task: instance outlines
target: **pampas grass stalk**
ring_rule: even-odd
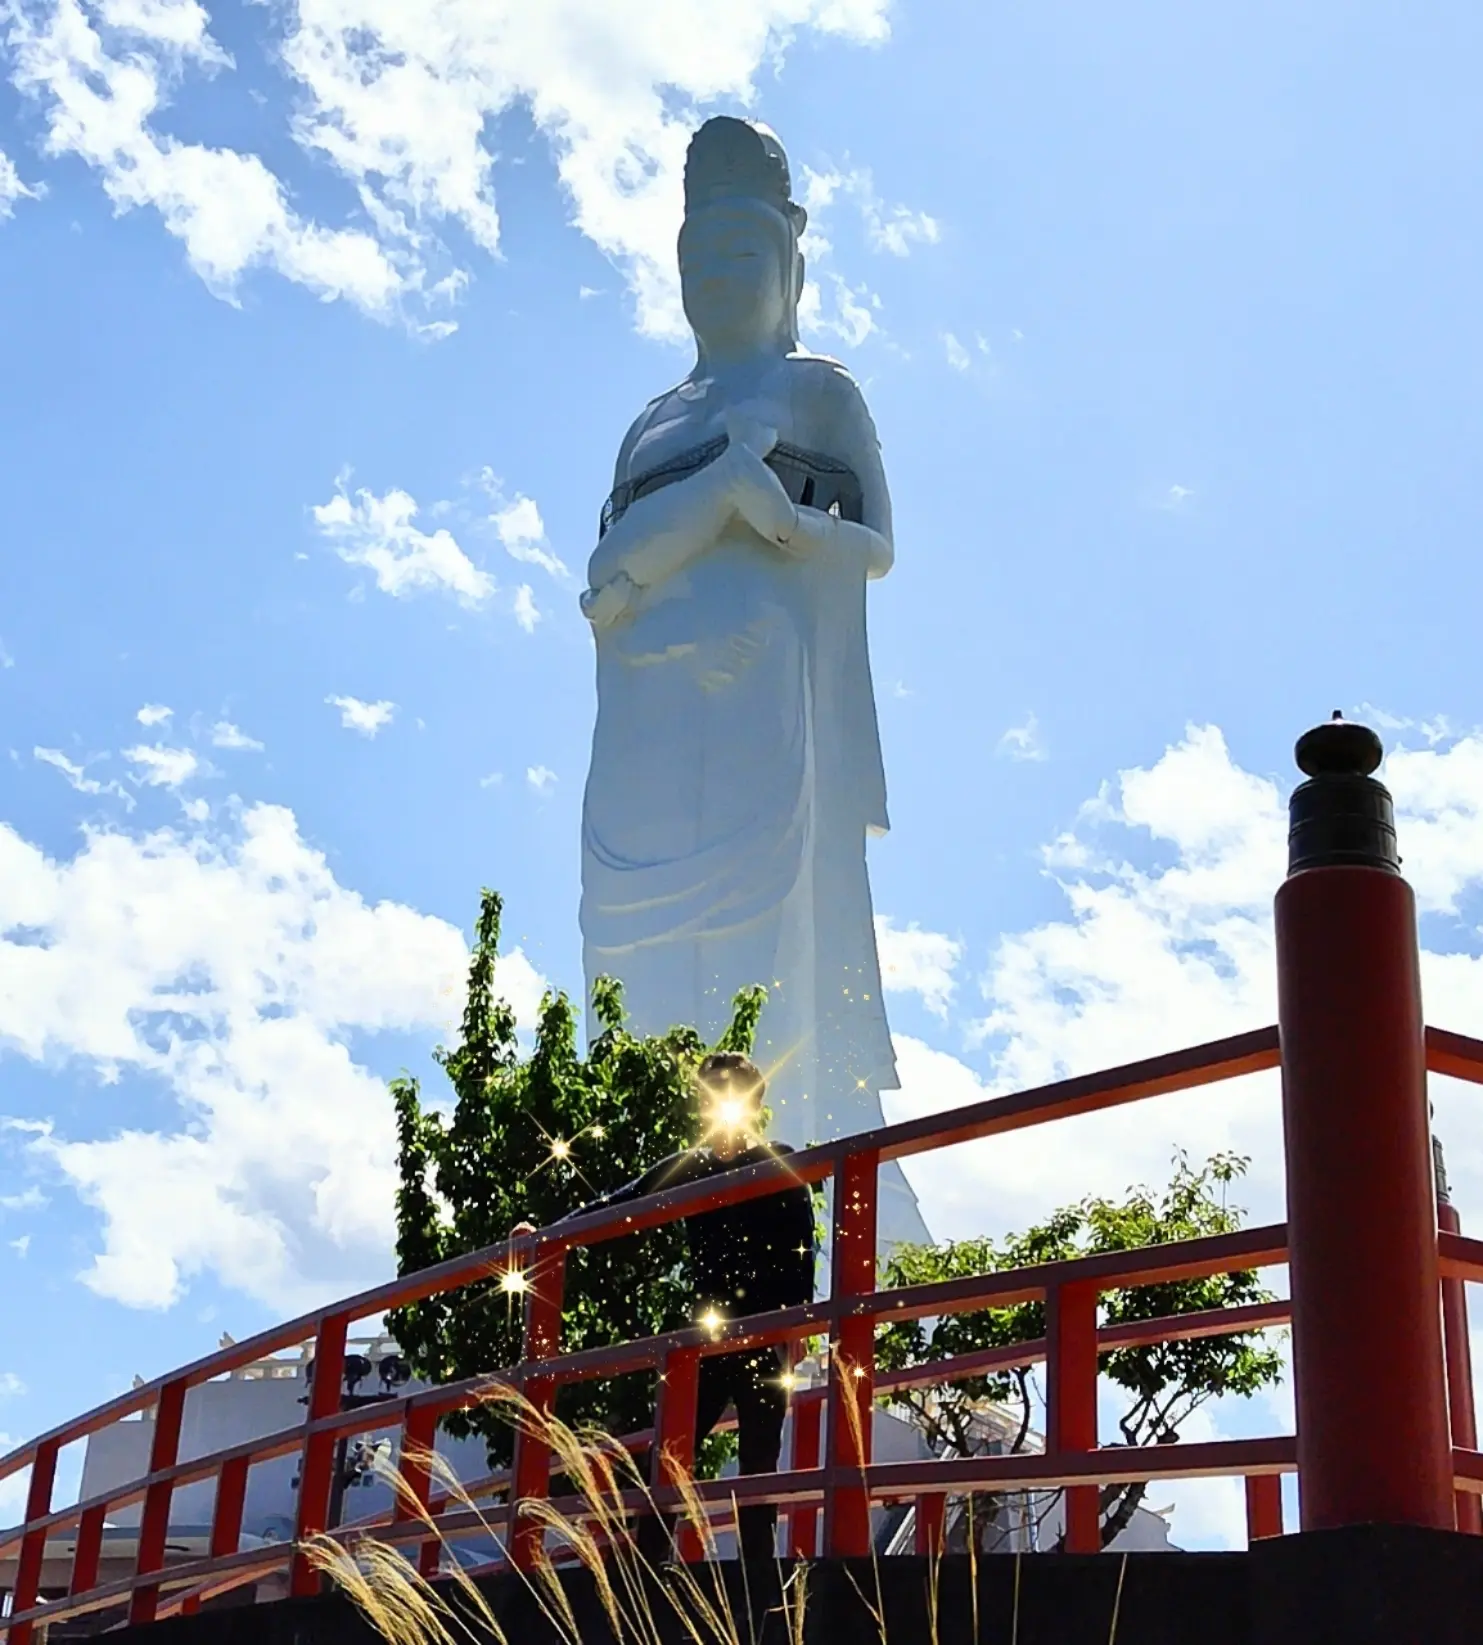
[[[655,1568],[634,1537],[632,1495],[638,1493],[648,1514],[657,1511],[652,1489],[638,1460],[621,1442],[598,1430],[574,1430],[503,1381],[481,1390],[481,1402],[503,1408],[511,1422],[550,1452],[553,1471],[571,1481],[580,1506],[570,1514],[544,1499],[510,1500],[492,1514],[504,1518],[503,1534],[468,1492],[445,1459],[428,1447],[405,1447],[398,1464],[380,1456],[374,1471],[391,1486],[403,1523],[414,1523],[442,1549],[449,1585],[440,1589],[378,1528],[315,1536],[301,1546],[306,1559],[351,1601],[388,1645],[511,1645],[487,1599],[452,1547],[454,1539],[483,1531],[507,1557],[518,1523],[539,1531],[532,1568],[517,1573],[561,1645],[582,1645],[577,1616],[556,1560],[563,1553],[590,1575],[599,1607],[618,1645],[662,1645],[661,1619],[669,1615],[693,1645],[745,1645],[727,1588],[710,1515],[688,1469],[672,1452],[660,1454],[660,1476],[679,1496],[675,1536],[693,1530],[706,1557],[696,1565],[677,1559]],[[790,1645],[804,1645],[809,1594],[809,1566],[800,1560],[787,1571],[778,1560],[781,1611]],[[407,1470],[441,1487],[448,1501],[470,1516],[480,1530],[448,1532],[409,1482]],[[880,1645],[889,1645],[879,1559],[872,1540],[873,1603],[849,1574],[856,1592],[875,1623]],[[927,1595],[931,1645],[938,1643],[939,1547],[931,1562]],[[843,1406],[860,1455],[863,1432],[858,1400],[846,1399]],[[742,1567],[747,1645],[757,1638],[745,1561]],[[731,1497],[733,1524],[740,1525],[737,1498]],[[976,1563],[973,1606],[977,1628]]]

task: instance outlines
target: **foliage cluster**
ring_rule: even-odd
[[[1233,1154],[1217,1154],[1197,1169],[1179,1152],[1169,1185],[1157,1194],[1145,1187],[1132,1188],[1122,1199],[1092,1198],[1056,1211],[1043,1222],[1001,1241],[979,1238],[938,1245],[900,1247],[885,1265],[881,1284],[892,1289],[1234,1232],[1245,1214],[1229,1202],[1229,1188],[1250,1162]],[[1211,1399],[1225,1395],[1249,1396],[1281,1379],[1283,1358],[1272,1341],[1249,1331],[1117,1350],[1099,1356],[1099,1373],[1124,1396],[1118,1424],[1125,1444],[1173,1443],[1190,1414]],[[992,1447],[1019,1452],[1029,1443],[1037,1389],[1029,1366],[953,1383],[904,1391],[896,1397],[939,1454],[970,1456]],[[1044,1303],[1034,1301],[888,1326],[877,1338],[878,1364],[887,1371],[1043,1338],[1046,1327]],[[1272,1300],[1252,1271],[1110,1291],[1102,1297],[1100,1324],[1110,1326]],[[1124,1528],[1145,1496],[1144,1484],[1107,1486],[1102,1497],[1104,1547]],[[977,1501],[975,1521],[989,1548],[1002,1517],[992,1496]],[[1006,1406],[1010,1438],[1004,1439]]]
[[[404,1275],[473,1251],[506,1245],[512,1226],[525,1219],[540,1227],[631,1180],[659,1160],[692,1144],[696,1134],[694,1067],[711,1048],[749,1051],[765,994],[759,988],[739,996],[732,1022],[717,1047],[708,1047],[691,1028],[640,1039],[624,1029],[620,987],[605,979],[593,990],[598,1033],[585,1057],[579,1051],[577,1015],[564,993],[546,995],[529,1055],[521,1052],[512,1009],[495,996],[495,976],[502,907],[498,894],[485,890],[476,927],[460,1044],[434,1053],[452,1088],[452,1106],[424,1102],[417,1079],[403,1076],[392,1084],[398,1120],[400,1185],[397,1197],[398,1272]],[[691,1324],[692,1289],[683,1232],[676,1224],[570,1252],[567,1262],[562,1342],[568,1352],[652,1335]],[[394,1311],[388,1325],[420,1376],[438,1382],[484,1374],[519,1363],[522,1325],[520,1299],[503,1288],[508,1255],[479,1283]],[[557,1408],[563,1420],[624,1434],[650,1425],[654,1379],[638,1375],[563,1388]],[[494,1466],[509,1462],[512,1430],[497,1407],[484,1404],[445,1423],[453,1434],[482,1433]]]

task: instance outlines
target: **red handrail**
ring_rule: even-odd
[[[335,1369],[353,1322],[485,1278],[516,1261],[530,1274],[525,1359],[495,1376],[541,1404],[564,1382],[664,1366],[680,1371],[707,1354],[828,1334],[831,1385],[799,1394],[792,1470],[701,1485],[698,1495],[711,1504],[772,1501],[791,1508],[791,1547],[811,1554],[823,1508],[826,1552],[866,1552],[871,1502],[922,1499],[928,1536],[942,1496],[971,1489],[1068,1489],[1068,1546],[1095,1546],[1097,1486],[1106,1482],[1228,1474],[1246,1477],[1252,1535],[1281,1530],[1280,1500],[1264,1482],[1297,1466],[1292,1437],[1101,1450],[1095,1427],[1096,1356],[1113,1348],[1272,1326],[1291,1317],[1286,1301],[1096,1329],[1096,1298],[1103,1291],[1284,1263],[1287,1231],[1280,1226],[881,1293],[874,1286],[876,1172],[882,1162],[1280,1066],[1277,1029],[1269,1028],[892,1126],[581,1218],[550,1234],[492,1246],[306,1314],[143,1385],[0,1457],[0,1479],[31,1466],[26,1521],[0,1538],[0,1555],[19,1549],[12,1616],[0,1620],[0,1639],[31,1645],[34,1626],[126,1603],[134,1622],[174,1612],[292,1563],[291,1586],[306,1592],[317,1579],[292,1546],[239,1551],[243,1494],[250,1465],[296,1452],[302,1455],[297,1526],[303,1538],[324,1529],[334,1445],[343,1436],[396,1426],[413,1446],[429,1444],[438,1417],[484,1398],[490,1378],[469,1379],[340,1413]],[[817,1304],[605,1348],[559,1352],[563,1251],[830,1176],[836,1177],[832,1297]],[[872,1463],[869,1421],[851,1422],[848,1404],[867,1417],[872,1395],[1048,1361],[1052,1394],[1047,1453],[902,1464]],[[312,1338],[317,1342],[314,1390],[303,1424],[201,1457],[177,1461],[178,1417],[189,1388]],[[1030,1300],[1048,1300],[1049,1338],[884,1375],[874,1369],[876,1323]],[[107,1493],[55,1511],[50,1499],[59,1449],[152,1406],[157,1412],[149,1474]],[[162,1561],[170,1498],[176,1486],[213,1477],[219,1484],[209,1556],[172,1567]],[[107,1511],[144,1501],[135,1574],[99,1585],[98,1541]],[[435,1571],[440,1545],[404,1502],[390,1513],[340,1527],[340,1534],[413,1545],[425,1571]],[[546,1492],[550,1459],[525,1435],[512,1472],[473,1482],[472,1496],[512,1487],[515,1502]],[[1483,1043],[1428,1029],[1427,1066],[1436,1072],[1483,1082]],[[68,1597],[39,1602],[47,1534],[79,1526]],[[413,1467],[411,1486],[450,1538],[483,1526]],[[1483,1280],[1483,1243],[1448,1233],[1438,1242],[1443,1273]],[[1458,1490],[1483,1492],[1483,1459],[1468,1449],[1455,1455]],[[660,1417],[661,1433],[684,1452],[678,1394]],[[509,1547],[517,1564],[529,1558],[533,1546],[517,1512]],[[816,1419],[831,1410],[822,1457]],[[490,1524],[509,1524],[508,1505],[489,1511]],[[656,1474],[660,1504],[676,1500]],[[631,1447],[652,1446],[652,1435],[635,1435]]]

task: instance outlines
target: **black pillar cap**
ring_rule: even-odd
[[[1396,874],[1400,872],[1392,799],[1387,789],[1372,776],[1384,757],[1380,737],[1369,727],[1345,721],[1337,710],[1331,720],[1306,732],[1296,743],[1295,759],[1308,780],[1296,787],[1290,799],[1289,875],[1313,867],[1344,865],[1370,867]]]

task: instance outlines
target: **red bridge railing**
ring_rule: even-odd
[[[1228,1475],[1245,1479],[1250,1537],[1282,1532],[1281,1475],[1297,1473],[1303,1529],[1364,1521],[1478,1530],[1483,1458],[1476,1448],[1463,1285],[1483,1279],[1483,1242],[1462,1238],[1450,1207],[1434,1202],[1426,1072],[1483,1084],[1483,1042],[1421,1027],[1414,904],[1398,873],[1370,865],[1309,866],[1286,881],[1277,898],[1279,1026],[878,1130],[614,1209],[406,1277],[284,1324],[136,1389],[0,1458],[0,1480],[30,1469],[25,1523],[0,1537],[0,1558],[17,1560],[9,1615],[0,1620],[8,1645],[31,1645],[38,1625],[125,1607],[133,1623],[196,1608],[209,1598],[286,1569],[292,1593],[314,1592],[321,1581],[301,1545],[328,1528],[337,1443],[352,1435],[399,1428],[405,1450],[430,1446],[439,1417],[485,1398],[492,1377],[546,1410],[562,1383],[649,1369],[660,1387],[654,1430],[629,1443],[687,1458],[692,1441],[697,1363],[707,1354],[828,1337],[828,1383],[797,1396],[791,1465],[777,1473],[699,1484],[699,1497],[717,1510],[766,1500],[783,1506],[794,1553],[851,1556],[868,1552],[872,1504],[915,1501],[920,1545],[931,1547],[948,1493],[1064,1488],[1068,1551],[1097,1551],[1102,1484]],[[876,1190],[881,1163],[1281,1067],[1289,1223],[1221,1236],[883,1292],[876,1287]],[[804,1307],[575,1354],[560,1351],[565,1251],[806,1182],[834,1181],[830,1298]],[[1297,1434],[1136,1449],[1098,1446],[1097,1356],[1111,1348],[1292,1322]],[[353,1323],[502,1272],[514,1260],[526,1282],[525,1352],[520,1365],[345,1411],[338,1409],[348,1331]],[[1035,1362],[1046,1364],[1048,1417],[1045,1453],[890,1464],[872,1461],[870,1407],[891,1390]],[[181,1424],[189,1389],[313,1337],[315,1374],[302,1424],[181,1462]],[[876,1325],[1034,1299],[1046,1302],[1046,1339],[880,1376],[873,1356]],[[493,1525],[517,1567],[530,1564],[541,1532],[521,1504],[548,1495],[552,1461],[537,1432],[521,1429],[511,1470],[470,1484],[471,1497],[504,1496],[482,1519],[434,1488],[427,1470],[405,1469],[415,1497],[449,1540]],[[1108,1290],[1288,1264],[1293,1300],[1098,1330],[1098,1299]],[[154,1410],[149,1471],[126,1486],[56,1509],[52,1496],[60,1451],[120,1420]],[[300,1457],[295,1544],[242,1549],[243,1506],[250,1468],[290,1454]],[[216,1482],[209,1555],[166,1566],[172,1493],[206,1479]],[[437,1570],[441,1542],[408,1504],[335,1531],[402,1545],[427,1573]],[[100,1556],[108,1513],[142,1504],[133,1574],[100,1583]],[[66,1594],[41,1595],[48,1542],[75,1537]]]
[[[1278,1031],[1270,1029],[966,1107],[791,1156],[786,1167],[764,1164],[717,1183],[677,1189],[564,1226],[562,1235],[495,1246],[303,1316],[135,1389],[0,1459],[0,1479],[31,1468],[25,1523],[0,1538],[0,1559],[20,1553],[10,1616],[0,1621],[11,1645],[28,1645],[35,1626],[127,1604],[133,1622],[195,1609],[206,1599],[290,1566],[293,1592],[315,1591],[319,1578],[292,1544],[238,1551],[249,1468],[293,1453],[301,1458],[296,1532],[301,1540],[326,1529],[335,1446],[342,1438],[396,1426],[413,1446],[430,1446],[438,1417],[479,1401],[490,1378],[439,1386],[341,1413],[338,1374],[352,1323],[505,1270],[513,1255],[528,1273],[527,1360],[496,1375],[541,1406],[560,1383],[645,1369],[665,1372],[656,1435],[680,1451],[689,1442],[694,1365],[706,1354],[828,1335],[832,1381],[797,1397],[793,1465],[783,1473],[700,1484],[699,1495],[718,1509],[764,1499],[786,1506],[792,1552],[803,1557],[821,1551],[841,1555],[867,1552],[870,1504],[913,1499],[929,1536],[942,1498],[971,1489],[1067,1489],[1067,1550],[1098,1548],[1098,1486],[1114,1482],[1233,1475],[1246,1479],[1250,1536],[1281,1532],[1280,1475],[1297,1470],[1296,1439],[1286,1436],[1147,1448],[1097,1447],[1096,1356],[1113,1348],[1288,1324],[1292,1305],[1283,1301],[1097,1329],[1097,1300],[1104,1291],[1286,1263],[1286,1228],[1280,1226],[887,1292],[874,1288],[875,1180],[881,1162],[1278,1067]],[[837,1175],[833,1236],[835,1295],[811,1306],[567,1356],[557,1351],[563,1250],[629,1233],[710,1207]],[[1046,1453],[907,1463],[871,1463],[869,1422],[850,1423],[843,1401],[862,1409],[892,1390],[1038,1362],[1047,1364],[1049,1427]],[[313,1337],[315,1374],[304,1424],[183,1462],[176,1457],[187,1390]],[[882,1376],[873,1369],[873,1330],[878,1321],[938,1315],[1035,1299],[1048,1302],[1047,1338]],[[50,1502],[57,1458],[62,1448],[151,1407],[156,1412],[149,1473],[119,1489],[54,1510]],[[469,1483],[471,1497],[510,1489],[508,1501],[483,1515],[497,1529],[517,1526],[509,1546],[517,1563],[528,1559],[518,1501],[546,1494],[551,1460],[534,1437],[521,1436],[513,1471]],[[210,1557],[165,1567],[171,1493],[189,1483],[216,1480]],[[110,1511],[142,1502],[135,1573],[103,1585],[96,1581],[104,1522]],[[346,1536],[375,1536],[413,1551],[426,1571],[435,1571],[440,1543],[407,1508],[340,1528]],[[1433,1071],[1483,1084],[1483,1043],[1429,1030],[1426,1061]],[[1439,1238],[1444,1284],[1483,1279],[1483,1243],[1445,1232]],[[77,1539],[67,1595],[39,1601],[44,1545],[69,1531]],[[481,1528],[475,1517],[432,1489],[426,1473],[410,1482],[449,1538]],[[1471,1503],[1483,1489],[1483,1459],[1470,1444],[1455,1451],[1455,1487]]]

